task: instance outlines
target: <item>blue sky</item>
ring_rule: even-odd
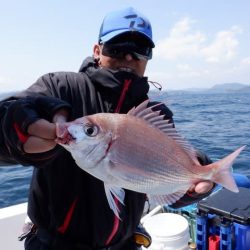
[[[0,0],[0,92],[24,89],[30,85],[40,76],[46,73],[56,71],[77,71],[83,59],[92,54],[92,48],[97,39],[101,22],[107,12],[129,6],[136,8],[150,19],[153,29],[153,34],[156,45],[153,58],[149,63],[146,73],[150,80],[160,82],[165,89],[202,88],[210,87],[216,84],[230,82],[238,82],[250,84],[250,1],[246,0],[137,0],[56,0],[37,1],[33,0],[10,0],[6,1]]]

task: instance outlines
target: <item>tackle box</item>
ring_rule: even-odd
[[[197,222],[196,231],[196,242],[198,250],[250,250],[250,189],[241,187],[239,189],[239,193],[234,193],[225,189],[221,189],[198,203],[197,207],[196,224]]]

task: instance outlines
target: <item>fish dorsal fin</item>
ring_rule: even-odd
[[[133,108],[126,114],[131,115],[140,118],[144,120],[152,126],[157,128],[159,129],[174,140],[178,145],[182,147],[185,151],[192,159],[196,164],[200,165],[200,164],[197,159],[197,156],[196,151],[187,141],[184,137],[179,134],[175,128],[173,123],[171,121],[164,119],[165,115],[160,115],[160,111],[154,111],[153,108],[161,105],[164,103],[158,103],[152,106],[148,107],[149,100],[146,100],[136,107]]]

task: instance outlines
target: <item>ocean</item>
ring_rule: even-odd
[[[242,145],[248,145],[237,159],[233,167],[234,172],[242,174],[250,177],[250,124],[248,119],[250,118],[250,93],[218,93],[218,94],[206,92],[177,92],[173,91],[167,92],[162,92],[151,92],[150,96],[154,99],[161,101],[167,104],[174,114],[174,119],[177,130],[195,147],[204,152],[214,161],[215,161],[227,155]],[[32,167],[24,167],[18,165],[14,166],[7,166],[0,167],[0,208],[5,207],[27,201],[28,193],[32,172]]]

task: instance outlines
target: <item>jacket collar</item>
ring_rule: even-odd
[[[112,103],[116,105],[122,91],[124,84],[126,80],[131,80],[131,83],[128,90],[127,89],[126,95],[123,106],[120,112],[127,112],[131,108],[139,104],[143,101],[147,99],[147,94],[149,90],[149,85],[146,77],[140,77],[132,73],[124,71],[119,71],[108,69],[98,67],[92,57],[87,57],[84,61],[79,71],[87,74],[91,81],[97,89],[102,90],[102,92],[108,92],[111,99],[112,99]]]

